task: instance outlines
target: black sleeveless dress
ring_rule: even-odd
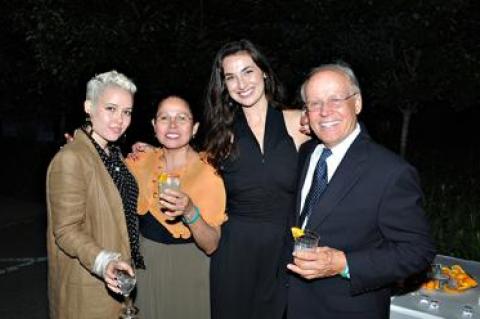
[[[280,278],[285,269],[282,263],[282,256],[285,240],[289,233],[287,227],[287,219],[294,211],[294,202],[296,187],[297,152],[293,140],[288,134],[282,112],[268,106],[264,142],[264,153],[262,154],[257,141],[249,127],[242,111],[238,112],[234,127],[235,141],[237,148],[235,155],[224,163],[223,173],[227,194],[227,212],[230,219],[223,225],[219,248],[211,258],[211,294],[213,319],[281,319],[286,303],[284,282]]]

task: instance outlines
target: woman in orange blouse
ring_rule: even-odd
[[[137,270],[138,291],[136,303],[140,310],[140,316],[145,319],[154,318],[210,318],[209,277],[209,255],[216,250],[220,236],[220,225],[226,220],[225,209],[225,191],[222,179],[206,161],[204,154],[196,152],[190,145],[190,141],[197,131],[198,125],[194,120],[190,107],[184,99],[176,96],[170,96],[160,101],[156,115],[152,122],[156,137],[162,147],[148,149],[132,159],[127,159],[127,165],[137,180],[139,187],[139,195],[137,211],[139,215],[140,231],[142,236],[141,247],[147,270]],[[174,173],[180,176],[180,191],[169,189],[159,194],[158,179],[162,173]]]

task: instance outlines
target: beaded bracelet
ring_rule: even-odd
[[[189,219],[184,216],[182,217],[182,221],[186,224],[190,225],[195,223],[196,222],[197,222],[200,217],[200,211],[198,207],[195,206],[193,207],[195,212],[194,216],[190,219]]]

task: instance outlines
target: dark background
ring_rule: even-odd
[[[356,72],[363,90],[364,108],[361,117],[374,139],[403,156],[418,168],[425,192],[426,208],[441,253],[480,260],[479,148],[478,133],[480,78],[480,2],[464,0],[437,1],[359,0],[232,1],[228,0],[128,1],[87,0],[83,1],[39,0],[2,1],[0,17],[0,140],[2,144],[0,196],[44,202],[46,168],[51,158],[63,142],[63,133],[79,126],[84,121],[83,104],[86,83],[94,74],[116,69],[132,78],[138,86],[132,123],[124,147],[126,151],[135,140],[154,142],[149,120],[154,111],[158,96],[167,92],[180,93],[191,100],[197,113],[201,113],[204,93],[215,52],[227,41],[248,38],[262,49],[288,91],[287,105],[299,107],[297,90],[309,69],[320,64],[342,59],[350,64]]]

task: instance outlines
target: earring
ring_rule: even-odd
[[[85,130],[86,129],[92,128],[92,124],[90,116],[91,115],[87,113],[85,120],[82,126]]]
[[[263,77],[265,79],[267,79],[267,76],[264,72]]]

